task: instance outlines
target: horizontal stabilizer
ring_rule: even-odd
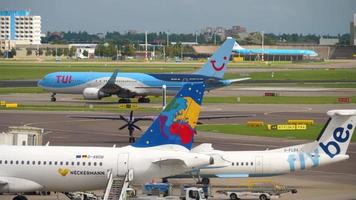
[[[227,81],[231,84],[233,83],[240,82],[252,79],[249,77],[245,77],[247,78],[232,79],[226,80]]]

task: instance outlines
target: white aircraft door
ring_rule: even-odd
[[[263,156],[256,156],[255,159],[255,173],[258,174],[263,174]]]
[[[121,153],[120,155],[119,153],[118,162],[118,175],[123,175],[127,173],[128,172],[128,168],[129,154],[127,153]]]

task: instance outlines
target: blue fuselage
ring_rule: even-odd
[[[191,82],[203,82],[207,83],[207,90],[210,90],[230,84],[228,81],[222,79],[196,74],[156,74],[134,73],[118,73],[116,77],[115,84],[131,93],[130,97],[138,96],[157,95],[162,95],[162,86],[166,84],[167,94],[173,95],[181,88],[184,83]],[[55,72],[47,75],[41,80],[38,83],[39,86],[50,92],[54,93],[83,94],[84,89],[89,88],[102,88],[108,81],[112,75],[112,73],[100,72]],[[127,94],[114,94],[120,97],[127,97]]]

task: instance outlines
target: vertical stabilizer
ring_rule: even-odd
[[[317,140],[318,146],[321,148],[322,152],[327,154],[331,158],[332,158],[340,154],[346,154],[347,150],[353,134],[356,124],[356,110],[332,110],[327,113],[330,117],[329,121],[321,132]]]
[[[232,37],[228,37],[225,41],[219,48],[210,58],[203,66],[200,70],[195,73],[197,74],[214,77],[219,78],[223,78],[225,72],[227,68],[234,44],[235,44],[235,39],[231,38]]]
[[[196,125],[200,114],[200,109],[202,102],[205,89],[205,84],[201,83],[186,83],[182,88],[166,107],[154,121],[151,125],[137,142],[131,146],[138,147],[150,147],[168,144],[174,144],[183,146],[190,150],[191,149],[194,137]]]

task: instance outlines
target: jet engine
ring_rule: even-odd
[[[101,89],[95,88],[85,88],[83,92],[83,95],[84,99],[89,100],[100,100],[101,98],[111,96],[110,94],[107,94],[101,91],[99,90]]]

